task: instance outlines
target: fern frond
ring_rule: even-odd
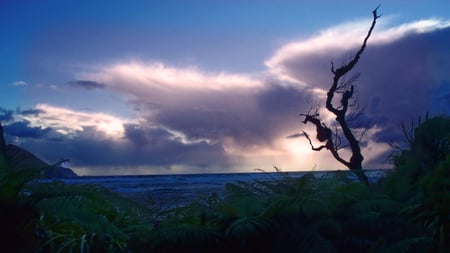
[[[384,249],[383,248],[383,252],[390,253],[390,252],[395,253],[407,253],[418,252],[416,253],[423,252],[430,252],[430,248],[431,249],[436,245],[436,241],[433,238],[429,237],[415,237],[411,238],[406,238],[392,244]]]
[[[176,224],[178,225],[163,226],[157,231],[151,235],[150,239],[153,243],[152,247],[158,252],[180,252],[184,251],[191,252],[200,252],[204,251],[208,252],[207,248],[213,247],[221,242],[224,238],[215,229],[207,227],[185,224]]]
[[[273,223],[270,219],[260,216],[251,216],[249,217],[244,217],[237,219],[229,225],[225,232],[226,235],[231,237],[238,238],[247,238],[254,235],[267,232],[273,228]]]
[[[373,241],[367,238],[362,237],[355,235],[346,235],[348,236],[341,237],[341,238],[337,243],[338,247],[346,250],[344,251],[347,252],[369,252],[369,250],[375,247],[376,247],[376,242]]]
[[[403,204],[393,200],[384,195],[378,194],[373,194],[372,196],[367,198],[363,198],[353,204],[352,207],[355,213],[363,213],[372,212],[377,214],[384,215],[390,214],[394,215],[398,214],[401,209],[403,208]]]

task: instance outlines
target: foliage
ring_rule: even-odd
[[[308,174],[299,178],[283,177],[279,179],[257,180],[249,182],[236,182],[227,185],[224,196],[213,201],[213,205],[200,201],[192,205],[175,211],[172,216],[163,221],[155,239],[160,242],[153,250],[157,252],[176,252],[181,249],[188,252],[210,251],[217,252],[376,252],[422,252],[430,247],[434,241],[421,226],[402,217],[399,213],[406,207],[403,203],[393,200],[377,189],[370,188],[361,183],[350,181],[345,174],[337,173],[318,177]]]
[[[107,252],[126,251],[128,240],[132,237],[134,233],[149,230],[149,227],[143,227],[141,222],[146,221],[146,224],[150,224],[146,216],[146,211],[144,207],[141,207],[122,197],[112,193],[103,187],[92,185],[69,185],[58,182],[54,182],[46,185],[46,187],[39,186],[33,192],[30,197],[34,200],[39,199],[38,208],[39,206],[41,216],[37,227],[40,236],[44,243],[41,247],[46,251],[67,251],[94,252]]]
[[[17,165],[10,155],[6,154],[5,150],[0,150],[0,225],[0,242],[4,251],[16,251],[19,247],[23,252],[30,251],[37,245],[33,235],[34,229],[34,223],[38,216],[38,210],[30,203],[24,199],[28,193],[25,186],[27,182],[40,176],[40,168],[23,168]],[[29,244],[23,244],[23,241],[27,241]]]
[[[34,157],[13,155],[0,151],[0,237],[3,252],[128,252],[130,242],[134,242],[150,230],[155,217],[154,209],[134,202],[97,185],[70,185],[54,180],[45,183],[41,179],[42,172],[49,166],[32,166],[35,162]],[[50,166],[58,166],[58,163]],[[29,157],[31,161],[26,161]]]
[[[79,185],[67,184],[57,181],[45,182],[39,180],[41,168],[23,168],[13,165],[4,154],[0,156],[0,173],[1,235],[3,250],[17,252],[232,252],[449,252],[450,232],[450,186],[449,117],[436,117],[424,121],[411,131],[409,149],[401,152],[394,159],[394,170],[379,182],[368,186],[355,180],[351,172],[340,172],[319,174],[308,174],[295,178],[275,168],[280,176],[246,182],[240,181],[227,184],[223,194],[212,193],[187,205],[163,210],[154,202],[138,203],[112,192],[98,185]],[[28,243],[13,244],[17,239]]]
[[[404,133],[407,138],[410,146],[408,150],[403,150],[399,155],[394,158],[394,163],[396,172],[407,179],[410,184],[417,186],[420,177],[422,177],[434,169],[450,152],[450,118],[445,116],[437,116],[426,120],[423,124],[419,119],[418,127],[410,130],[410,133]]]
[[[423,199],[420,207],[421,211],[417,212],[415,219],[422,224],[439,240],[440,244],[441,250],[446,252],[450,251],[450,153],[443,162],[438,164],[435,170],[422,178],[421,183],[424,193],[424,199]]]
[[[152,248],[157,252],[166,252],[178,245],[183,245],[183,251],[194,252],[205,250],[217,252],[410,252],[448,252],[450,201],[449,189],[450,181],[448,145],[448,117],[436,117],[427,120],[414,129],[409,149],[402,152],[395,158],[394,170],[378,183],[367,186],[363,183],[353,182],[350,172],[329,173],[319,177],[310,173],[298,178],[292,178],[283,173],[277,179],[257,180],[246,182],[236,182],[228,184],[223,196],[211,197],[206,201],[181,209],[161,223],[164,232],[171,231],[178,237],[171,237],[161,232],[165,245],[173,245],[169,247]]]
[[[388,179],[383,184],[384,189],[391,197],[404,202],[408,206],[401,212],[408,216],[411,220],[427,229],[439,244],[434,252],[449,252],[450,250],[450,178],[450,117],[444,116],[436,116],[419,123],[417,127],[411,129],[409,134],[406,134],[410,149],[402,151],[399,155],[394,158],[395,169]]]

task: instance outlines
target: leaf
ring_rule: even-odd
[[[225,232],[227,236],[238,238],[246,238],[250,236],[255,235],[262,233],[268,232],[273,226],[273,224],[271,220],[267,218],[260,216],[252,216],[250,217],[244,217],[237,219],[229,225]]]

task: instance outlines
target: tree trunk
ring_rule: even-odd
[[[327,110],[334,114],[342,132],[348,142],[352,154],[348,162],[339,155],[340,144],[335,141],[340,139],[336,132],[334,135],[330,128],[320,121],[318,113],[312,114],[300,114],[305,117],[303,123],[306,123],[310,122],[316,126],[317,136],[316,138],[321,142],[325,142],[325,144],[318,147],[314,147],[310,138],[306,132],[302,132],[308,140],[313,150],[319,151],[325,148],[329,150],[335,159],[354,172],[360,181],[368,186],[369,183],[368,178],[364,173],[362,165],[363,160],[364,160],[359,143],[346,121],[346,116],[349,104],[349,100],[353,97],[354,91],[354,86],[345,82],[342,86],[341,78],[353,69],[353,68],[358,62],[366,47],[367,42],[376,24],[376,20],[381,16],[377,14],[378,7],[372,12],[373,16],[372,24],[360,48],[352,59],[348,63],[343,65],[337,69],[334,68],[334,63],[332,62],[331,72],[334,74],[333,83],[327,94],[326,105]],[[340,106],[335,107],[332,102],[336,94],[342,94],[340,104]]]

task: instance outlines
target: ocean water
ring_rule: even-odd
[[[169,207],[182,206],[203,197],[208,197],[211,193],[215,192],[220,195],[224,192],[226,184],[238,181],[243,181],[248,182],[252,180],[274,180],[282,177],[281,173],[227,173],[225,174],[195,174],[173,175],[126,176],[83,176],[75,178],[70,178],[62,179],[65,183],[72,184],[99,184],[113,191],[134,199],[140,201],[145,201],[150,199],[162,207]],[[382,177],[386,172],[386,170],[371,170],[365,172],[371,181],[376,181]],[[312,173],[319,177],[329,173],[336,173],[334,172],[325,172],[292,172],[286,173],[291,177],[296,178],[308,173]],[[356,177],[352,177],[351,173],[348,173],[349,177],[356,179]]]

